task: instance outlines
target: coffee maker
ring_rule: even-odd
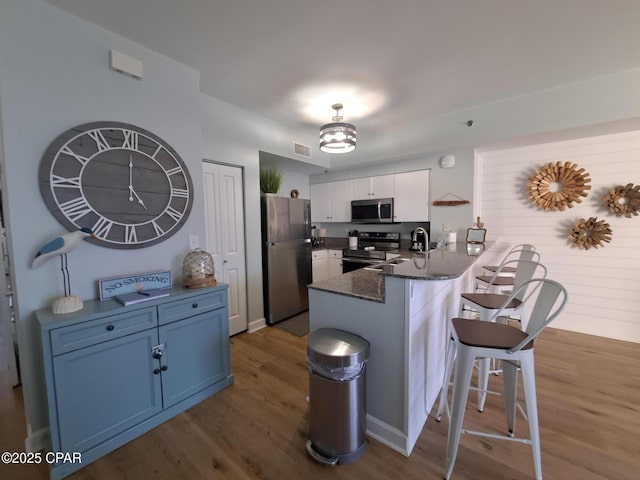
[[[311,242],[313,247],[315,247],[320,246],[320,242],[318,236],[318,230],[317,228],[314,224],[311,228]]]

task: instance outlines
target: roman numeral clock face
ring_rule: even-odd
[[[154,134],[136,126],[117,122],[96,122],[78,126],[64,133],[54,140],[45,152],[40,165],[39,176],[40,190],[46,205],[56,218],[71,231],[84,227],[91,228],[100,241],[89,240],[99,245],[120,249],[141,248],[163,241],[178,231],[189,215],[193,200],[193,186],[187,168],[175,150]]]

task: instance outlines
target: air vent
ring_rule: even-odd
[[[296,142],[293,142],[293,150],[295,154],[310,158],[311,154],[310,153],[310,147]]]

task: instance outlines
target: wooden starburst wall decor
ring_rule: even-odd
[[[624,186],[619,185],[611,189],[602,199],[605,203],[610,213],[614,214],[617,216],[624,216],[628,218],[637,215],[640,208],[640,185],[635,185],[630,183]]]
[[[581,203],[583,197],[587,197],[587,191],[591,189],[589,174],[577,165],[567,161],[563,162],[549,163],[538,170],[528,178],[527,189],[528,197],[536,207],[548,211],[564,211],[566,207],[572,208],[574,203]]]
[[[598,221],[596,217],[591,217],[586,220],[583,218],[576,220],[570,230],[569,239],[581,249],[589,250],[591,247],[595,248],[604,247],[603,242],[609,243],[611,241],[612,231],[609,224],[602,220]]]

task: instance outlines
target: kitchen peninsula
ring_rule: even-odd
[[[370,342],[371,353],[367,368],[367,434],[406,456],[410,454],[441,388],[444,374],[447,321],[458,314],[460,292],[471,291],[474,277],[484,264],[495,263],[508,247],[503,244],[472,245],[464,243],[457,243],[423,254],[414,254],[409,258],[397,259],[379,267],[361,269],[309,285],[309,310],[311,331],[324,327],[341,329],[361,336]]]

